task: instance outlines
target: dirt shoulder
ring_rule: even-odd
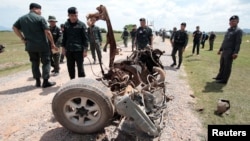
[[[65,83],[70,80],[67,72],[66,63],[60,65],[61,70],[59,76],[53,77],[49,80],[54,81],[58,84],[54,87],[44,89],[35,87],[35,82],[32,77],[31,70],[17,73],[7,77],[0,78],[0,100],[1,98],[0,107],[0,141],[82,141],[101,140],[105,137],[105,140],[118,140],[117,138],[118,134],[115,125],[111,125],[105,129],[105,131],[101,133],[86,135],[82,135],[73,133],[64,128],[54,119],[51,108],[51,103],[56,91]],[[167,96],[174,98],[168,102],[166,110],[165,121],[165,126],[160,137],[156,139],[149,139],[149,140],[172,141],[188,140],[195,141],[205,140],[204,130],[202,127],[201,123],[193,109],[196,100],[189,95],[193,93],[192,92],[185,79],[186,75],[184,66],[179,70],[169,67],[172,62],[171,55],[171,47],[168,40],[162,42],[160,37],[155,37],[154,44],[154,48],[158,48],[166,52],[161,58],[163,64],[167,75],[166,83],[167,91]],[[90,65],[90,61],[93,61],[90,54],[88,54],[89,61],[87,57],[84,62],[86,74],[89,79],[101,75],[99,64],[94,65]],[[116,56],[116,59],[123,58],[131,54],[130,43],[128,48],[124,48],[121,44],[122,51],[121,54]],[[108,70],[108,52],[103,52],[104,69]]]

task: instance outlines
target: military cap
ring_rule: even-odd
[[[139,21],[146,21],[146,19],[144,18],[140,18]]]
[[[72,7],[68,8],[68,14],[77,14],[78,12],[76,7]]]
[[[183,22],[180,24],[186,26],[186,24],[187,23]]]
[[[36,8],[41,9],[41,5],[40,5],[36,3],[31,3],[29,7],[30,10],[34,8]]]
[[[57,21],[55,17],[56,16],[49,16],[48,18],[48,22],[52,22],[50,21],[54,22],[58,22]]]
[[[234,16],[230,17],[229,21],[234,20],[239,20],[239,17],[236,15],[232,15]]]

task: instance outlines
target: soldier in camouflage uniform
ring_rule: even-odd
[[[101,49],[102,39],[101,32],[99,27],[95,25],[96,19],[94,18],[92,18],[90,19],[92,24],[88,27],[88,36],[90,44],[90,48],[92,56],[92,57],[94,61],[93,63],[95,64],[96,62],[96,53],[97,53],[100,65],[102,62],[102,54]]]
[[[49,15],[48,20],[50,26],[49,27],[53,37],[55,44],[56,42],[57,51],[53,52],[52,50],[51,57],[51,66],[55,68],[51,71],[55,74],[52,75],[57,76],[59,73],[59,68],[60,70],[59,65],[60,53],[59,49],[60,45],[60,40],[59,40],[61,36],[61,32],[59,27],[56,26],[56,22],[57,22],[56,18],[54,16],[50,16]]]

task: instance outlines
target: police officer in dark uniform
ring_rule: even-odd
[[[60,44],[61,44],[59,39],[61,36],[62,35],[59,27],[57,26],[56,25],[57,20],[56,20],[55,16],[50,16],[48,17],[49,27],[53,37],[53,39],[55,43],[57,48],[56,50],[52,50],[51,57],[51,66],[55,68],[51,71],[55,74],[52,75],[57,76],[59,73],[59,69],[60,69],[59,65],[60,50],[59,51]]]
[[[170,38],[170,42],[173,42],[173,39],[175,34],[177,30],[177,29],[178,28],[174,27]]]
[[[224,37],[224,39],[220,48],[218,52],[219,55],[221,55],[220,62],[220,67],[218,75],[214,78],[214,79],[218,80],[216,82],[218,83],[227,84],[229,78],[231,73],[232,66],[233,60],[237,58],[240,50],[240,46],[242,41],[242,35],[243,31],[238,27],[239,19],[240,18],[236,15],[230,17],[229,22],[230,27],[227,31]]]
[[[31,3],[29,7],[30,11],[29,13],[21,17],[14,23],[13,28],[13,29],[16,34],[25,44],[25,50],[28,52],[30,60],[32,64],[32,70],[33,76],[36,80],[36,87],[40,87],[41,86],[40,77],[42,76],[43,80],[42,88],[43,87],[44,88],[52,86],[56,84],[55,82],[49,82],[48,80],[50,77],[50,55],[51,49],[55,49],[56,48],[52,35],[45,19],[41,15],[41,5],[40,5],[36,3]],[[39,66],[40,64],[40,60],[42,63],[42,75],[41,74]],[[51,48],[48,43],[47,39],[50,41],[51,45]]]
[[[212,51],[213,49],[214,41],[216,37],[215,33],[213,31],[210,33],[209,40],[209,51]]]
[[[205,46],[205,43],[208,38],[208,34],[204,33],[206,32],[204,31],[203,30],[201,40],[202,50]]]
[[[175,69],[179,69],[182,63],[182,58],[183,58],[182,56],[186,46],[187,46],[188,40],[188,35],[185,29],[186,27],[186,23],[185,22],[181,23],[181,25],[180,30],[179,30],[175,32],[172,40],[170,40],[170,42],[173,48],[172,51],[171,55],[173,60],[173,64],[171,64],[171,67],[174,67],[176,64],[176,56],[175,56],[178,50],[178,52],[179,62],[177,68]]]
[[[132,44],[132,51],[134,51],[135,46],[135,42],[136,34],[137,26],[135,25],[133,25],[133,29],[130,31],[130,35]]]
[[[86,25],[82,21],[78,20],[78,12],[76,7],[70,7],[68,10],[68,15],[69,19],[65,22],[63,37],[62,45],[63,49],[62,50],[63,54],[65,54],[67,59],[67,66],[69,74],[70,79],[74,79],[75,77],[75,62],[77,65],[78,73],[78,77],[85,77],[85,75],[83,63],[84,59],[87,55],[88,45],[88,40],[87,29]]]
[[[201,40],[202,33],[199,29],[201,28],[198,26],[196,26],[196,31],[193,32],[193,45],[192,54],[196,53],[195,52],[195,48],[197,52],[197,55],[199,55],[200,42]]]
[[[162,42],[165,42],[166,34],[166,30],[164,28],[162,31]]]
[[[97,19],[93,17],[93,18],[89,19],[91,20],[91,25],[89,25],[88,30],[88,36],[90,44],[90,48],[92,56],[92,57],[94,60],[94,65],[96,62],[96,53],[97,53],[100,65],[102,62],[102,54],[101,49],[102,39],[101,32],[99,27],[95,25],[96,20]]]
[[[123,32],[122,33],[121,37],[123,40],[124,46],[127,47],[128,40],[129,34],[129,32],[128,32],[126,27],[125,27]]]
[[[140,26],[137,30],[136,35],[136,41],[137,49],[143,49],[149,45],[152,49],[153,47],[153,36],[152,29],[150,28],[146,25],[146,21],[145,18],[140,18]]]

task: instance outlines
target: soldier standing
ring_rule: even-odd
[[[97,19],[93,17],[93,18],[89,19],[92,21],[90,21],[91,23],[88,28],[88,35],[90,44],[90,48],[92,56],[92,57],[94,60],[94,65],[96,62],[96,53],[97,53],[100,65],[102,62],[102,54],[101,49],[102,39],[101,32],[99,27],[95,25],[96,20]]]
[[[200,42],[202,34],[199,29],[201,28],[198,26],[196,26],[196,31],[193,32],[193,46],[192,53],[194,56],[195,50],[196,48],[197,54],[198,56],[199,54],[199,52]]]
[[[56,18],[54,16],[50,16],[49,15],[48,20],[50,26],[49,27],[53,37],[53,39],[56,44],[57,49],[56,50],[54,53],[52,49],[51,58],[51,66],[55,68],[51,71],[55,74],[52,75],[57,76],[59,73],[59,68],[60,70],[59,65],[60,53],[59,49],[60,45],[60,41],[59,39],[61,36],[62,35],[60,31],[60,28],[56,26],[56,22],[57,22]]]
[[[210,33],[209,40],[209,51],[212,51],[213,49],[214,41],[216,37],[216,36],[213,31]]]
[[[164,28],[162,31],[162,42],[165,42],[166,34],[166,30]]]
[[[232,66],[233,60],[237,58],[240,50],[240,46],[242,41],[242,35],[243,31],[238,27],[239,19],[240,18],[236,15],[235,15],[231,17],[230,16],[229,23],[230,26],[226,33],[224,37],[224,39],[220,48],[218,52],[219,55],[221,55],[220,62],[220,67],[218,75],[213,79],[215,79],[217,83],[227,84],[229,78],[231,73]]]
[[[152,29],[150,28],[146,25],[146,21],[145,18],[140,18],[140,26],[137,30],[136,35],[136,41],[137,49],[143,49],[149,45],[152,49],[153,47],[153,36]]]
[[[208,36],[205,32],[204,30],[202,33],[201,41],[202,49],[204,48],[206,40],[208,39]]]
[[[123,40],[124,46],[127,47],[127,45],[129,33],[127,30],[127,28],[125,27],[123,32],[121,36],[121,37]]]
[[[62,51],[64,55],[65,53],[67,60],[67,66],[69,74],[70,79],[74,79],[75,77],[75,64],[77,64],[78,73],[78,77],[85,77],[84,67],[83,65],[84,59],[87,55],[88,45],[88,40],[87,29],[86,25],[82,21],[78,20],[78,12],[76,7],[71,7],[69,8],[68,9],[68,15],[69,19],[65,22],[63,38],[62,45]]]
[[[36,87],[40,87],[41,85],[40,76],[41,78],[42,75],[43,80],[42,88],[50,87],[56,84],[55,82],[50,82],[48,81],[50,77],[50,55],[51,49],[56,49],[53,38],[46,21],[41,15],[41,5],[40,5],[36,3],[31,3],[29,7],[30,11],[29,13],[21,17],[14,23],[13,28],[13,29],[15,33],[25,44],[25,50],[28,52],[29,56],[32,66],[32,70],[33,76],[36,80]],[[40,60],[42,63],[42,74],[41,76],[40,67],[39,69],[40,64]],[[49,47],[49,42],[48,44],[47,38],[50,42],[51,47]]]
[[[188,35],[186,31],[185,32],[186,24],[184,21],[182,24],[181,22],[181,25],[180,30],[176,31],[174,35],[172,40],[170,40],[170,44],[171,43],[173,48],[172,51],[171,55],[173,60],[173,64],[171,64],[171,67],[174,67],[176,64],[176,56],[175,56],[178,50],[178,52],[179,62],[177,68],[175,69],[179,69],[182,63],[182,58],[183,58],[182,56],[186,46],[187,46],[188,40]]]
[[[132,51],[134,51],[135,43],[136,34],[137,26],[135,25],[133,25],[133,29],[131,30],[130,34],[132,41]]]
[[[174,27],[170,38],[170,42],[173,42],[173,38],[177,30],[177,29],[178,28]]]

